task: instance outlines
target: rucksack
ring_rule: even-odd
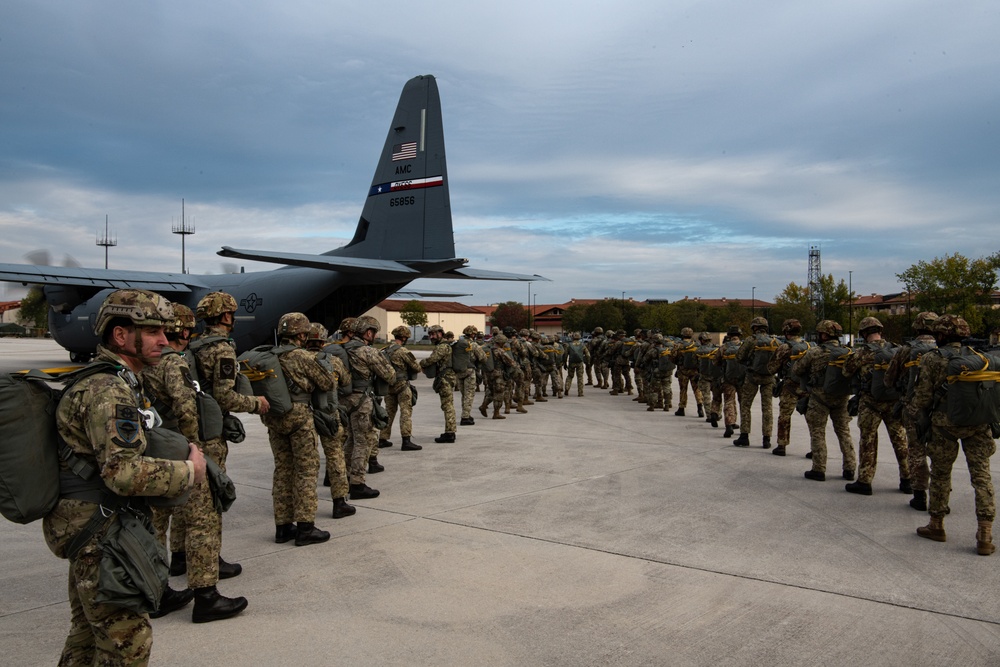
[[[668,375],[676,369],[676,364],[673,358],[673,350],[667,346],[662,347],[664,348],[659,348],[657,354],[656,372],[662,375]]]
[[[169,354],[182,354],[187,367],[191,373],[191,379],[194,386],[196,403],[198,415],[198,437],[203,442],[221,437],[223,433],[224,416],[220,406],[213,396],[203,391],[200,383],[197,378],[197,365],[191,355],[181,353],[168,346],[164,350],[161,356]],[[176,429],[176,418],[167,408],[165,403],[156,397],[150,396],[154,407],[164,420],[164,427]]]
[[[904,386],[896,388],[907,397],[912,397],[918,375],[920,360],[923,355],[932,350],[938,349],[936,342],[914,341],[910,346],[908,359],[903,366],[907,369],[907,374],[898,381]]]
[[[328,391],[313,391],[311,398],[311,402],[313,409],[314,424],[317,432],[320,436],[331,437],[336,436],[340,426],[338,394],[337,390],[338,385]],[[330,354],[321,350],[315,354],[318,363],[330,374],[334,374],[334,367],[330,360]]]
[[[584,352],[584,344],[580,341],[572,341],[567,347],[568,358],[570,363],[584,363],[585,359]]]
[[[465,337],[461,337],[451,344],[451,366],[454,371],[459,372],[464,372],[469,368],[471,356],[471,345]]]
[[[851,348],[837,344],[838,345],[823,344],[829,352],[828,364],[825,370],[821,389],[826,394],[832,397],[841,397],[851,394],[852,378],[843,374],[844,363],[853,352]]]
[[[681,364],[684,369],[689,370],[696,370],[698,367],[698,361],[696,352],[698,345],[692,341],[688,341],[678,348],[678,351],[681,355]]]
[[[715,346],[706,345],[699,348],[698,352],[699,366],[699,372],[704,379],[713,380],[723,377],[724,369],[715,363],[715,353],[717,349]]]
[[[238,356],[240,372],[250,380],[254,395],[265,397],[270,405],[269,412],[279,416],[291,411],[293,402],[291,392],[281,367],[279,357],[282,354],[297,348],[293,345],[274,346],[266,344],[251,349]]]
[[[768,363],[780,344],[775,337],[762,333],[754,334],[754,346],[748,367],[750,371],[757,375],[765,376],[770,374],[767,368]]]
[[[723,377],[724,381],[729,384],[738,386],[744,382],[746,371],[746,367],[736,359],[737,353],[740,348],[740,343],[727,343],[723,349],[722,357],[725,362]]]
[[[877,401],[894,401],[900,399],[900,394],[896,388],[885,383],[886,372],[892,359],[899,350],[898,346],[886,341],[885,345],[875,350],[873,367],[870,385],[870,391],[873,398]]]
[[[946,413],[949,420],[957,426],[980,426],[1000,422],[1000,354],[990,353],[981,353],[968,347],[963,347],[960,352],[950,355],[944,348],[941,353],[948,359],[947,368],[947,388]]]
[[[213,344],[224,342],[229,345],[234,345],[229,337],[220,335],[200,336],[191,340],[187,349],[190,356],[186,358],[194,380],[205,393],[212,397],[214,388],[210,386],[200,369],[200,361],[198,353],[201,349]],[[250,396],[254,395],[251,384],[244,374],[236,373],[234,391],[245,396]]]
[[[495,371],[496,365],[492,342],[491,344],[484,345],[480,348],[483,353],[483,357],[480,362],[480,365],[483,370],[487,372]]]
[[[349,373],[353,374],[349,356],[344,346],[338,342],[333,342],[323,347],[322,351],[339,358]],[[341,396],[346,396],[352,393],[352,386],[338,387],[338,394]]]
[[[64,457],[71,469],[82,477],[92,478],[97,472],[93,465],[75,454],[58,436],[55,415],[61,396],[81,379],[98,372],[118,372],[122,367],[106,362],[97,362],[58,377],[34,369],[26,373],[0,373],[0,514],[12,522],[27,524],[45,516],[55,507],[60,497],[60,454]],[[50,386],[52,382],[63,383],[61,388]]]

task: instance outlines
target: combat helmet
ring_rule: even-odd
[[[377,335],[380,330],[380,325],[377,319],[371,316],[361,316],[356,319],[353,326],[353,331],[357,334],[362,336],[369,330],[374,330]]]
[[[434,333],[440,333],[444,336],[444,330],[442,326],[435,324],[427,328],[427,332],[428,336]]]
[[[816,326],[816,333],[821,333],[833,337],[838,337],[841,335],[843,330],[841,325],[832,320],[821,320]]]
[[[730,336],[737,336],[742,337],[743,333],[741,328],[737,325],[733,325],[728,328],[727,335]]]
[[[689,327],[685,327],[681,329],[680,334],[682,338],[691,338],[694,334],[693,329]]]
[[[797,319],[792,318],[784,321],[782,325],[782,334],[787,335],[799,335],[802,331],[802,327],[801,322]]]
[[[195,328],[196,324],[194,313],[188,306],[180,303],[172,303],[174,318],[173,322],[167,326],[167,331],[173,333],[179,333],[184,329],[191,329]]]
[[[707,343],[711,341],[711,336],[707,331],[703,331],[698,335],[698,339],[700,342]]]
[[[225,313],[235,313],[238,309],[238,304],[233,296],[225,292],[217,291],[205,295],[198,303],[196,307],[196,318],[202,320],[220,316]]]
[[[314,322],[310,324],[307,340],[307,342],[321,342],[325,343],[328,337],[329,333],[325,326],[322,323]]]
[[[592,333],[592,335],[601,335],[604,333],[604,329],[602,327],[598,326],[596,327],[595,327]]]
[[[880,331],[883,330],[883,325],[877,318],[870,316],[862,319],[859,325],[858,333],[864,336],[870,330],[876,330]]]
[[[759,316],[752,319],[750,325],[751,331],[758,328],[769,329],[769,324],[767,319],[763,317]]]
[[[918,314],[912,323],[912,327],[915,331],[932,332],[934,322],[938,319],[938,315],[931,311],[926,311]]]
[[[171,326],[175,318],[173,307],[167,299],[151,291],[139,289],[121,289],[113,292],[106,297],[98,312],[94,328],[95,335],[102,336],[107,325],[116,318],[128,319],[136,327],[148,326],[152,327]]]
[[[394,339],[398,339],[407,340],[410,336],[410,332],[409,327],[402,325],[395,328],[390,332]]]
[[[478,334],[478,329],[473,325],[469,325],[464,328],[462,333],[466,336],[473,337]]]
[[[971,330],[969,325],[965,319],[957,315],[949,314],[939,316],[932,326],[932,330],[935,334],[951,338],[965,338],[971,335]]]
[[[354,328],[357,318],[353,317],[344,317],[340,323],[338,329],[342,334],[352,333],[354,332]]]
[[[581,340],[582,336],[581,336],[580,332],[574,332],[571,337],[574,340]]]
[[[304,333],[308,334],[310,330],[310,322],[307,316],[300,312],[293,312],[284,314],[279,320],[277,328],[278,336],[282,338],[289,338]]]
[[[505,347],[508,342],[508,338],[504,334],[500,333],[501,334],[495,334],[492,339],[492,343],[501,347]]]

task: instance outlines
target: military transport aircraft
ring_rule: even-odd
[[[233,336],[240,351],[271,340],[278,320],[285,312],[300,311],[334,331],[344,316],[360,314],[418,278],[443,278],[529,281],[547,280],[541,276],[479,270],[467,266],[468,260],[455,257],[454,242],[440,100],[434,76],[418,76],[405,83],[353,239],[346,245],[319,255],[223,248],[219,256],[280,264],[284,267],[270,271],[214,275],[199,275],[0,263],[0,281],[41,285],[49,305],[49,327],[55,340],[70,352],[72,361],[88,361],[99,342],[92,330],[98,308],[110,290],[142,287],[194,308],[203,295],[214,290],[232,293],[239,305]]]

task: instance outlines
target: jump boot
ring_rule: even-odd
[[[298,522],[295,540],[295,546],[302,546],[321,543],[330,539],[330,532],[316,528],[313,522]]]
[[[356,508],[348,503],[345,497],[333,499],[333,504],[332,519],[338,519],[353,515],[356,513]]]
[[[943,525],[943,517],[939,517],[931,516],[928,525],[923,527],[919,527],[915,530],[919,536],[935,541],[942,542],[946,542],[946,534]]]
[[[913,496],[909,502],[909,505],[913,508],[920,511],[927,511],[927,494],[926,490],[913,490]]]
[[[195,623],[202,623],[225,619],[236,615],[243,611],[248,605],[246,598],[242,597],[229,598],[221,595],[215,585],[194,589],[194,606],[191,619]]]
[[[403,451],[417,451],[422,449],[422,446],[412,442],[411,437],[409,436],[405,436],[402,438],[401,449]]]
[[[703,406],[702,404],[697,404],[697,416],[701,418],[701,417],[705,417]]]
[[[499,405],[495,404],[492,419],[504,419],[506,418],[502,415],[500,413]]]
[[[982,555],[992,555],[996,549],[991,537],[992,521],[986,520],[978,520],[978,528],[976,536],[977,544],[977,554]]]

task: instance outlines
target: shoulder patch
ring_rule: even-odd
[[[116,404],[115,409],[114,436],[112,440],[116,444],[125,448],[136,448],[139,444],[139,436],[141,429],[137,420],[139,415],[138,410],[133,406],[122,404]]]
[[[218,364],[218,375],[220,379],[227,380],[234,380],[236,373],[236,363],[234,360],[227,358],[220,358]]]

